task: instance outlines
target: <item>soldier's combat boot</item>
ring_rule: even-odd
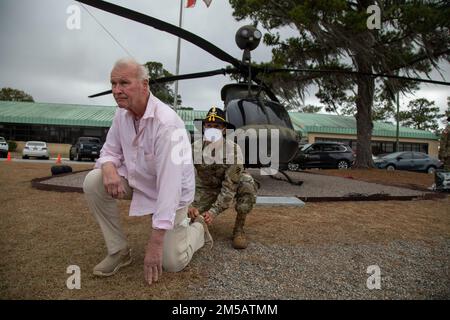
[[[247,248],[248,244],[248,242],[243,228],[244,228],[245,221],[247,214],[239,213],[237,213],[236,218],[235,224],[233,232],[233,239],[232,244],[235,249],[243,249]]]

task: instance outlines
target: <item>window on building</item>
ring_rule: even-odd
[[[394,152],[394,143],[392,142],[383,142],[383,148],[382,153],[390,153]]]
[[[375,155],[390,153],[395,152],[394,147],[395,149],[395,142],[387,141],[372,141],[371,148],[372,146],[372,153]],[[407,151],[422,152],[428,154],[428,143],[418,143],[400,142],[398,152]],[[344,139],[336,139],[323,137],[319,137],[314,140],[317,141],[327,141],[340,142],[349,146],[355,152],[357,148],[357,144],[356,140]]]

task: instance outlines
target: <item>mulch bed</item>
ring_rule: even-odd
[[[440,199],[447,197],[446,193],[433,192],[425,186],[431,182],[434,176],[416,173],[395,171],[396,172],[388,172],[384,170],[372,169],[368,170],[310,170],[302,171],[303,173],[325,175],[350,179],[374,183],[426,192],[419,195],[391,195],[384,193],[368,194],[362,194],[355,192],[345,196],[298,196],[296,197],[305,202],[353,201],[382,201],[393,200],[400,201]],[[57,184],[50,184],[52,178],[67,177],[84,172],[90,171],[90,169],[33,179],[31,182],[33,188],[46,191],[67,192],[73,192],[84,193],[81,187]],[[274,177],[275,184],[278,181],[285,181],[286,177],[279,175]],[[286,172],[291,176],[297,174],[293,172]],[[414,185],[411,181],[415,181]],[[301,187],[301,184],[296,185]]]

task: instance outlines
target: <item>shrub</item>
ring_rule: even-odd
[[[8,141],[9,149],[10,152],[12,152],[16,150],[17,148],[17,143],[14,141]]]

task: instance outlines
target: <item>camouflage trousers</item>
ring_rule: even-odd
[[[240,178],[236,194],[234,200],[234,206],[237,213],[246,214],[250,212],[256,202],[257,192],[259,187],[259,183],[253,179],[251,175],[247,173],[243,173]],[[208,211],[216,200],[219,193],[220,193],[220,189],[214,189],[196,189],[196,200],[193,205],[197,207],[200,212]]]

